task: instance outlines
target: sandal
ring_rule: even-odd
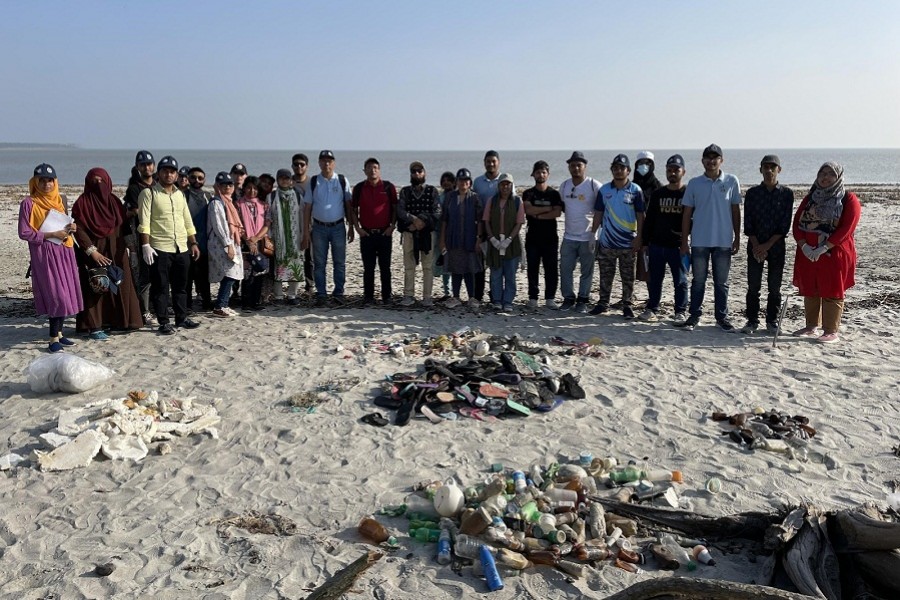
[[[398,398],[395,398],[389,395],[384,395],[376,397],[373,401],[375,405],[379,407],[384,408],[391,410],[396,410],[402,407],[404,401]]]
[[[375,412],[366,415],[360,419],[363,423],[375,426],[382,427],[386,426],[390,422],[385,418],[383,417],[381,413]]]
[[[575,378],[570,372],[562,376],[560,390],[565,392],[568,395],[574,399],[584,399],[586,396],[584,389],[579,384]]]

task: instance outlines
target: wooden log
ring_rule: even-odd
[[[823,600],[829,600],[818,585],[815,574],[817,558],[822,550],[822,545],[820,537],[815,529],[810,526],[803,526],[783,558],[783,565],[790,579],[802,594]]]
[[[837,513],[832,520],[832,537],[836,551],[848,553],[872,551],[886,551],[900,548],[900,523],[875,519],[858,511],[843,510]]]
[[[853,555],[854,561],[856,565],[866,582],[876,590],[885,594],[885,598],[900,598],[900,550],[883,551],[861,552]]]
[[[343,595],[353,584],[358,576],[370,566],[382,558],[383,554],[375,551],[369,551],[339,571],[311,593],[305,600],[339,600]]]
[[[676,577],[660,577],[639,582],[622,591],[607,597],[606,600],[651,600],[668,598],[673,599],[696,600],[701,598],[705,600],[810,600],[807,596],[770,587],[719,580]]]

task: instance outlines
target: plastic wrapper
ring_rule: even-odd
[[[31,362],[24,370],[31,390],[36,393],[50,393],[54,392],[77,393],[86,391],[108,380],[114,376],[115,372],[105,366],[74,355],[60,353],[40,357]]]

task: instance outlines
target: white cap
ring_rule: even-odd
[[[635,159],[635,163],[643,159],[649,160],[655,163],[655,159],[653,153],[649,151],[642,151],[637,154]]]

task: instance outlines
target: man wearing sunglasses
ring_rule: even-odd
[[[309,188],[309,178],[307,173],[309,162],[308,156],[303,153],[297,153],[292,156],[292,179],[297,197],[302,200],[305,196]],[[314,288],[314,274],[312,250],[308,247],[304,252],[304,269],[305,287],[307,294],[311,293]]]

